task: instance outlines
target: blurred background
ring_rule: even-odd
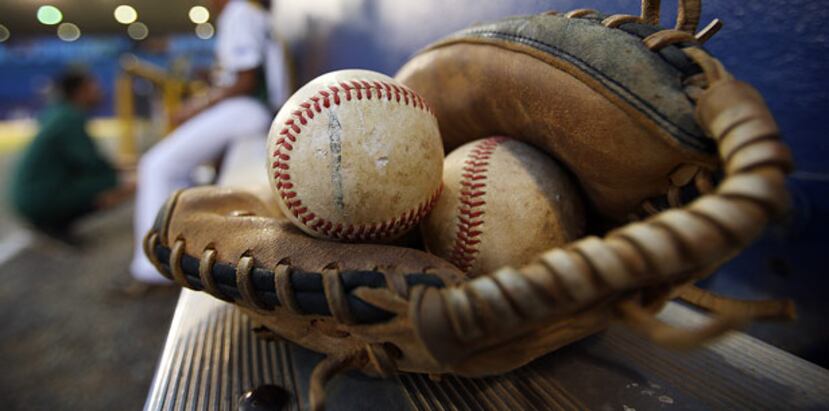
[[[133,167],[140,154],[171,130],[169,117],[187,96],[206,83],[213,59],[215,20],[203,1],[51,1],[14,0],[0,2],[0,270],[0,364],[0,409],[73,410],[139,409],[143,405],[178,293],[171,287],[154,289],[140,296],[125,295],[121,290],[130,279],[127,268],[132,250],[132,202],[83,220],[77,228],[83,242],[70,245],[38,234],[18,219],[8,204],[10,178],[23,150],[38,131],[38,115],[58,98],[54,78],[71,67],[79,66],[96,77],[103,91],[103,102],[91,111],[87,129],[99,148],[113,164]]]
[[[38,131],[37,115],[54,99],[54,77],[68,67],[81,65],[100,79],[105,101],[92,112],[88,128],[98,147],[115,165],[134,166],[142,154],[172,130],[172,115],[187,98],[207,90],[214,65],[215,21],[209,2],[145,0],[3,0],[0,4],[0,325],[0,406],[4,409],[137,409],[143,404],[177,297],[175,289],[160,287],[136,297],[121,293],[132,249],[132,206],[130,202],[83,221],[78,230],[84,241],[73,247],[37,234],[20,221],[6,205],[7,180],[23,149]],[[726,26],[705,46],[737,76],[761,90],[794,152],[797,169],[789,180],[795,210],[789,218],[769,229],[764,238],[703,284],[709,289],[743,298],[795,298],[800,316],[796,323],[754,325],[748,333],[825,367],[829,366],[829,305],[826,301],[829,203],[829,148],[825,134],[829,103],[829,28],[829,3],[809,0],[746,2],[704,1],[702,24],[719,17]],[[606,13],[639,14],[639,0],[458,0],[320,0],[300,2],[273,0],[270,5],[272,29],[286,46],[294,87],[324,72],[342,68],[368,68],[392,75],[413,53],[430,42],[473,23],[550,10],[594,8]],[[196,183],[209,183],[214,171],[206,165],[191,176]],[[664,2],[663,25],[672,25],[676,10],[675,2]]]

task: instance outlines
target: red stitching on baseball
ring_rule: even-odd
[[[460,183],[462,187],[459,198],[457,232],[448,259],[452,263],[466,273],[473,266],[479,250],[476,246],[482,241],[478,238],[483,232],[476,228],[483,224],[485,211],[481,209],[487,202],[480,197],[486,194],[486,184],[489,161],[497,146],[508,139],[502,137],[492,137],[481,141],[474,146],[467,155]]]
[[[337,106],[352,100],[352,90],[358,100],[375,98],[400,103],[403,94],[403,104],[425,111],[434,116],[431,109],[422,98],[408,88],[391,83],[379,81],[352,80],[327,87],[298,105],[302,109],[291,112],[291,117],[284,122],[284,126],[278,133],[281,137],[275,141],[275,149],[272,154],[272,165],[274,185],[286,206],[300,222],[310,229],[338,239],[351,241],[364,240],[374,240],[409,230],[433,208],[443,189],[442,185],[427,199],[414,208],[384,222],[353,225],[335,224],[311,212],[297,197],[294,184],[290,183],[291,178],[289,172],[290,153],[294,147],[291,143],[295,143],[300,135],[304,126],[315,117],[315,113],[321,113],[323,107],[328,108],[332,105]],[[344,100],[340,98],[340,92],[346,96]]]

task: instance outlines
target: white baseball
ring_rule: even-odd
[[[268,138],[270,177],[281,210],[298,227],[312,236],[345,241],[370,241],[394,238],[411,229],[429,212],[440,194],[443,162],[443,148],[436,119],[421,97],[389,77],[379,73],[363,70],[342,70],[320,76],[299,89],[283,106],[273,122]]]
[[[444,191],[431,213],[422,224],[424,241],[429,251],[448,260],[471,276],[487,273],[506,265],[517,267],[529,262],[541,252],[577,239],[583,234],[585,222],[580,194],[568,175],[556,161],[539,150],[518,141],[502,137],[494,137],[471,142],[454,150],[444,161]]]

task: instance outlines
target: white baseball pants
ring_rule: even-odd
[[[130,270],[136,280],[149,283],[163,283],[169,281],[159,274],[144,254],[142,244],[143,238],[152,225],[158,211],[165,201],[174,191],[191,185],[191,174],[196,167],[204,163],[218,158],[225,149],[236,140],[258,135],[264,140],[273,116],[266,107],[258,101],[249,97],[235,97],[220,102],[204,111],[183,124],[166,138],[157,144],[141,157],[138,167],[136,201],[134,215],[134,228],[135,248]]]

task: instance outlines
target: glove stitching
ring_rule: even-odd
[[[145,254],[153,266],[166,278],[173,281],[171,274],[162,267],[164,266],[155,252],[156,247],[160,244],[158,231],[152,230],[144,238],[143,245]]]
[[[434,117],[434,113],[422,98],[407,87],[381,81],[352,80],[329,86],[299,105],[300,109],[294,111],[291,118],[287,119],[279,133],[275,144],[276,148],[272,154],[273,162],[271,166],[276,189],[287,207],[299,223],[326,236],[348,241],[373,240],[394,235],[407,231],[419,221],[432,209],[443,189],[442,185],[427,199],[408,211],[390,220],[376,223],[354,224],[333,223],[311,211],[299,198],[289,172],[290,154],[304,126],[325,108],[343,104],[342,94],[346,102],[357,100],[377,98],[410,106],[428,113]]]
[[[235,268],[236,287],[244,302],[253,307],[262,310],[267,310],[267,306],[260,299],[252,281],[252,271],[254,267],[254,258],[248,255],[243,255],[239,260]]]
[[[201,283],[204,290],[216,298],[229,302],[233,302],[233,300],[224,294],[218,287],[212,273],[213,267],[215,263],[217,252],[212,248],[206,248],[203,252],[200,261],[199,260],[198,272]]]
[[[647,199],[642,202],[637,213],[632,214],[628,217],[632,222],[648,216],[657,214],[668,209],[681,207],[689,203],[702,195],[710,193],[714,190],[714,186],[722,179],[722,174],[714,174],[708,170],[700,168],[691,180],[687,183],[683,185],[671,185],[665,194]]]
[[[202,267],[202,258],[194,257],[184,252],[184,239],[178,239],[181,249],[179,254],[174,256],[173,249],[159,242],[152,231],[147,237],[148,257],[159,261],[158,269],[166,277],[171,278],[172,267],[177,267],[184,275],[184,287],[199,291],[206,291],[201,275],[201,271],[212,278],[216,289],[228,301],[245,300],[239,286],[236,276],[239,269],[238,265],[212,260],[212,267]],[[314,289],[295,290],[291,277],[296,276],[302,277],[319,276],[321,280],[324,273],[297,269],[286,262],[281,262],[272,270],[252,266],[249,277],[250,285],[249,293],[255,295],[268,311],[281,307],[292,313],[302,315],[319,315],[333,317],[330,307],[323,310],[306,311],[300,308],[299,300],[312,294],[324,295],[324,286],[322,282]],[[371,279],[367,282],[353,283],[344,290],[348,301],[348,305],[358,324],[375,324],[384,322],[392,318],[395,314],[356,297],[353,293],[355,289],[366,286],[370,287]],[[405,295],[409,295],[413,287],[424,286],[443,288],[447,285],[438,275],[424,271],[401,273]],[[359,272],[374,273],[385,276],[387,270],[376,269],[364,271],[357,270],[340,272],[340,277]],[[371,307],[372,311],[357,311],[354,304],[356,300]],[[218,278],[217,273],[220,269],[234,273],[232,278]],[[274,290],[256,285],[264,282],[274,284]],[[262,280],[263,275],[270,277],[267,282]],[[388,281],[381,288],[389,289]],[[189,264],[184,263],[188,259],[194,260]],[[277,277],[281,280],[281,284],[277,285]]]
[[[185,243],[184,239],[180,238],[175,240],[170,254],[168,263],[170,268],[172,278],[175,282],[184,287],[191,287],[182,268],[181,264],[182,258],[185,253]]]

